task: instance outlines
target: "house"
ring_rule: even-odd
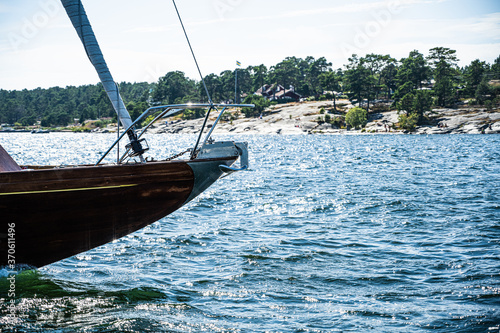
[[[276,100],[280,100],[289,99],[299,101],[301,97],[301,95],[295,92],[294,87],[290,85],[290,89],[285,89],[282,85],[274,84],[270,85],[266,84],[254,93],[257,95],[260,95],[267,99],[271,101]]]

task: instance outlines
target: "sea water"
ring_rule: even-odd
[[[426,332],[500,332],[500,135],[454,135],[432,136],[396,135],[289,136],[256,136],[232,137],[250,143],[250,170],[221,179],[197,199],[178,211],[135,233],[114,242],[42,268],[16,274],[15,315],[8,315],[10,301],[6,269],[0,279],[0,331],[41,332]],[[112,134],[0,134],[0,143],[21,164],[53,164],[94,163],[116,136]],[[157,159],[180,152],[195,142],[195,136],[153,135],[148,137],[151,156]],[[117,157],[113,151],[109,160]]]

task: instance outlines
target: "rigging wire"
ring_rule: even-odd
[[[205,117],[204,122],[201,129],[195,145],[192,151],[191,155],[191,159],[195,159],[197,154],[197,149],[199,144],[212,109],[218,110],[218,108],[214,105],[206,84],[195,55],[188,36],[181,17],[178,9],[176,5],[175,0],[172,0],[174,6],[181,25],[188,44],[195,63],[202,82],[209,101],[210,106]]]
[[[210,95],[203,76],[202,74],[195,55],[188,36],[186,31],[181,17],[178,9],[176,5],[175,0],[172,0],[174,6],[181,25],[188,44],[195,63],[199,74],[201,79],[210,104],[213,105],[213,102]]]

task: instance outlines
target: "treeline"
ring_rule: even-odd
[[[389,55],[369,54],[362,57],[354,54],[342,68],[335,69],[325,57],[317,59],[310,57],[305,58],[289,57],[269,68],[263,65],[238,68],[236,74],[234,70],[226,70],[218,75],[214,74],[207,75],[204,79],[206,87],[214,102],[235,102],[235,75],[237,75],[236,99],[246,96],[245,102],[258,104],[254,111],[244,112],[248,116],[258,115],[269,102],[253,94],[266,84],[280,85],[307,99],[332,98],[335,104],[336,96],[343,95],[369,110],[373,100],[390,100],[409,120],[417,122],[422,121],[424,113],[434,106],[451,106],[468,98],[469,103],[492,107],[500,102],[500,87],[491,84],[492,80],[500,80],[500,55],[492,65],[478,59],[461,68],[457,65],[458,59],[455,50],[442,47],[430,49],[427,57],[415,50],[405,58],[397,60]],[[31,125],[38,121],[44,126],[66,125],[77,119],[81,124],[84,120],[116,116],[101,84],[87,86],[13,91],[0,90],[0,123]],[[128,109],[134,119],[150,105],[186,103],[192,101],[208,102],[203,82],[186,77],[181,71],[171,71],[154,83],[120,83],[119,88]],[[187,112],[186,117],[200,117],[203,113]]]
[[[32,90],[12,91],[0,90],[0,123],[19,124],[25,126],[30,126],[41,120],[41,125],[45,127],[54,126],[65,126],[77,120],[81,123],[88,119],[96,119],[108,117],[117,117],[101,84],[87,85],[77,87],[71,86],[65,88],[55,87],[45,89],[39,88]],[[142,83],[121,83],[119,87],[124,100],[129,101],[128,110],[137,117],[142,111],[136,105],[146,107],[150,89],[154,88],[154,84]]]

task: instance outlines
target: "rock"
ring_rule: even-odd
[[[274,106],[260,118],[242,118],[236,119],[231,122],[220,122],[217,126],[214,133],[274,134],[278,133],[283,135],[319,133],[326,134],[359,134],[364,133],[393,134],[398,133],[402,135],[403,131],[395,131],[391,126],[398,122],[398,111],[389,111],[370,114],[370,120],[364,130],[352,130],[348,132],[344,129],[333,128],[329,123],[317,124],[318,117],[325,117],[319,112],[322,107],[329,113],[332,119],[343,113],[334,110],[330,101],[321,101],[319,102],[310,102],[292,103]],[[500,110],[489,111],[476,108],[464,107],[457,109],[434,109],[431,114],[436,124],[423,126],[416,129],[414,133],[419,134],[442,134],[465,133],[471,134],[486,133],[500,133]],[[204,119],[178,120],[165,125],[164,121],[157,123],[152,133],[168,133],[197,134],[202,125]],[[346,99],[337,102],[338,110],[346,111],[352,106]],[[208,125],[212,126],[215,116],[210,119]]]

